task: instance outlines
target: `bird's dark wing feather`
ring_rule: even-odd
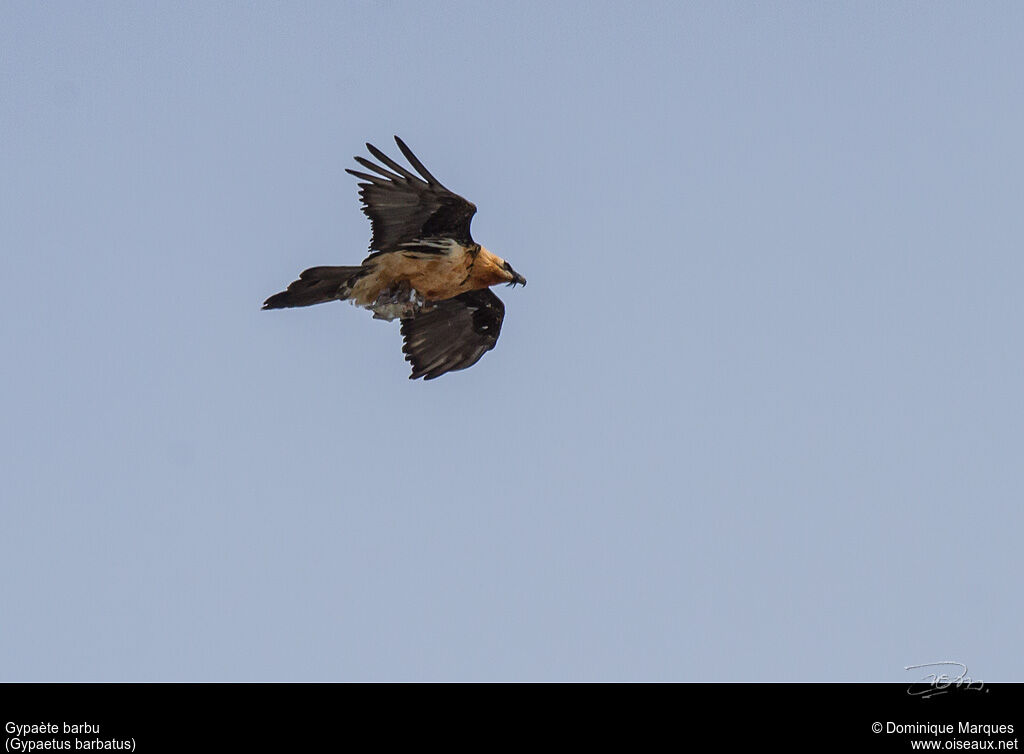
[[[412,366],[411,379],[423,378],[430,380],[452,371],[464,369],[474,365],[486,352],[494,347],[498,339],[504,315],[504,304],[489,288],[467,292],[453,298],[438,302],[434,308],[421,312],[414,318],[401,320],[401,330],[404,340],[403,352]]]
[[[366,145],[369,151],[384,167],[362,157],[355,157],[356,161],[374,174],[349,169],[345,171],[361,179],[359,186],[364,213],[371,219],[372,230],[371,251],[386,252],[400,249],[402,244],[417,239],[436,237],[452,238],[461,243],[472,243],[470,224],[476,209],[475,205],[443,186],[422,164],[400,138],[395,136],[397,145],[419,176],[393,160],[371,144]]]

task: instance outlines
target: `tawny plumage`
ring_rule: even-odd
[[[499,283],[526,284],[526,280],[504,260],[473,241],[469,228],[476,206],[446,188],[429,172],[397,135],[395,141],[415,174],[368,143],[366,148],[382,165],[359,156],[354,159],[373,174],[347,169],[361,181],[359,194],[372,227],[371,254],[358,266],[324,266],[307,269],[284,291],[269,297],[262,307],[266,309],[307,306],[332,300],[349,300],[374,312],[376,319],[400,319],[406,357],[413,367],[411,377],[429,379],[474,365],[497,342],[504,314],[504,305],[488,288]]]

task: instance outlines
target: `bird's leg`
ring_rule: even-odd
[[[416,316],[425,306],[426,302],[422,295],[406,281],[400,281],[382,291],[374,302],[369,308],[374,312],[374,318],[391,321],[397,318],[406,319]]]

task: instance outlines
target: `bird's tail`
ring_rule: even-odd
[[[263,309],[271,309],[308,306],[329,301],[346,299],[350,295],[353,284],[367,271],[363,267],[341,266],[321,266],[308,269],[302,272],[299,279],[290,284],[287,290],[269,297],[263,304]]]

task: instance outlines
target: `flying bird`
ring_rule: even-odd
[[[382,166],[358,155],[354,159],[373,174],[346,168],[346,172],[360,179],[359,195],[372,227],[370,253],[359,266],[322,266],[306,269],[287,289],[268,298],[261,308],[270,309],[307,306],[335,300],[348,301],[374,312],[375,319],[400,319],[405,357],[412,365],[411,379],[430,379],[472,366],[497,343],[504,315],[504,305],[489,287],[500,283],[525,285],[527,281],[506,262],[473,240],[469,228],[477,206],[443,186],[426,168],[398,136],[394,136],[398,147],[415,172],[411,171],[368,142],[365,147]]]

